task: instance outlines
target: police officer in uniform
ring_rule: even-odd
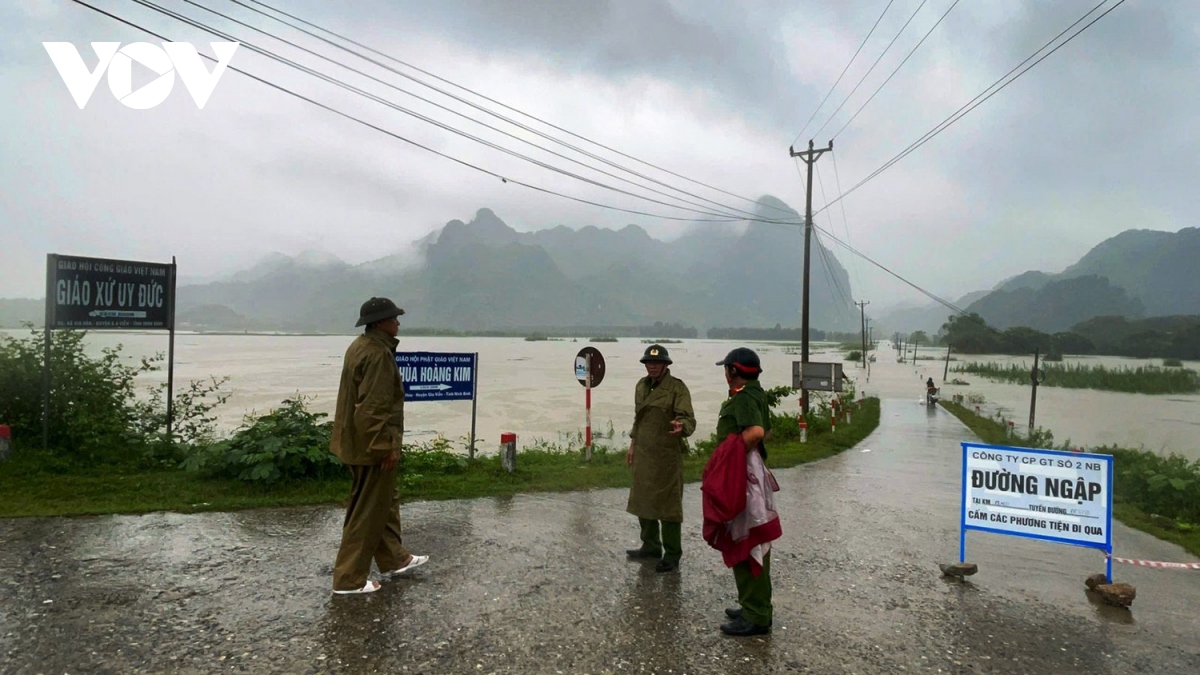
[[[758,380],[762,371],[759,357],[754,351],[744,347],[731,350],[725,358],[715,364],[724,367],[726,379],[729,385],[729,396],[719,410],[716,434],[718,440],[739,432],[745,441],[747,452],[759,452],[764,466],[767,455],[765,440],[769,439],[772,427],[770,406],[766,394]],[[733,567],[740,607],[725,610],[731,621],[721,626],[722,633],[735,636],[765,635],[770,632],[773,619],[772,592],[770,576],[770,554],[768,541],[761,563],[761,573],[757,576],[753,575],[749,561],[743,561]],[[768,501],[766,508],[771,509],[773,502]]]
[[[641,547],[626,551],[630,559],[659,559],[656,572],[667,573],[677,571],[682,552],[681,539],[683,480],[683,456],[686,450],[685,438],[694,433],[696,422],[689,390],[685,383],[672,375],[668,367],[672,362],[665,347],[655,344],[647,347],[640,361],[645,365],[647,376],[639,380],[635,387],[635,418],[630,434],[631,440],[626,462],[632,467],[632,483],[626,511],[638,517],[641,528]]]

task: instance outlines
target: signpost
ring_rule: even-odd
[[[598,350],[591,346],[583,348],[577,355],[574,364],[575,377],[585,388],[586,426],[585,435],[585,458],[590,461],[592,446],[591,409],[591,388],[598,386],[602,382],[605,371],[604,359]]]
[[[1108,555],[1107,572],[1108,583],[1112,583],[1112,491],[1113,457],[1108,455],[994,446],[963,442],[963,460],[960,544],[960,562],[965,562],[965,538],[967,530],[972,530],[1041,540],[1102,550]]]
[[[812,391],[820,391],[839,392],[843,391],[843,369],[841,363],[826,363],[793,361],[792,365],[793,389],[802,389]]]
[[[173,256],[171,263],[163,263],[82,257],[47,254],[47,265],[43,391],[44,400],[43,421],[43,446],[48,448],[50,407],[51,369],[51,333],[57,329],[100,330],[169,330],[167,398],[167,436],[171,437],[173,421],[173,369],[177,264]]]
[[[469,440],[469,458],[474,460],[477,402],[478,353],[404,352],[396,352],[395,359],[405,385],[406,401],[418,402],[427,401],[447,401],[472,400],[471,429]]]

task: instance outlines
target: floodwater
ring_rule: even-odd
[[[408,337],[400,333],[401,351],[479,352],[479,372],[476,434],[481,452],[495,452],[501,432],[516,432],[521,446],[543,441],[566,443],[565,435],[582,433],[586,424],[584,390],[573,377],[574,355],[589,344],[602,352],[607,366],[605,380],[593,390],[593,431],[614,438],[597,442],[622,445],[633,416],[633,387],[645,371],[638,361],[646,346],[637,338],[624,338],[616,343],[589,343],[585,340],[527,342],[520,338],[472,338]],[[343,352],[353,337],[213,335],[179,333],[176,338],[176,390],[190,381],[229,375],[230,401],[218,411],[222,430],[236,429],[248,411],[264,412],[296,394],[312,397],[311,409],[331,414],[335,403]],[[1139,395],[1041,386],[1038,391],[1037,424],[1053,431],[1057,440],[1088,446],[1115,444],[1176,453],[1200,460],[1200,395]],[[760,353],[765,371],[761,379],[765,387],[791,385],[791,362],[799,360],[799,345],[688,339],[681,344],[666,344],[675,363],[671,371],[690,386],[701,434],[709,434],[726,391],[721,368],[713,365],[735,346],[748,345]],[[915,400],[921,399],[926,376],[941,384],[944,362],[919,360],[916,366],[894,364],[887,342],[882,342],[868,380],[864,369],[848,362],[844,371],[867,395]],[[471,402],[415,402],[405,407],[409,441],[429,440],[440,433],[464,449],[471,426]],[[983,413],[1001,413],[1023,431],[1028,425],[1030,387],[992,382],[979,376],[949,373],[970,382],[969,386],[943,385],[943,395],[979,393],[985,397]],[[88,336],[89,349],[123,344],[130,359],[167,351],[167,335],[95,332]],[[811,361],[839,361],[843,353],[833,345],[813,344]],[[1073,359],[1066,360],[1108,365],[1145,365],[1148,361],[1105,357]],[[1023,361],[1009,356],[954,357],[963,361]],[[921,357],[945,353],[922,349]],[[1200,370],[1200,363],[1192,362],[1184,365]]]
[[[370,596],[333,597],[328,590],[343,512],[336,507],[255,510],[250,512],[0,520],[0,670],[14,674],[63,672],[448,673],[1052,673],[1193,675],[1200,671],[1200,574],[1120,565],[1113,576],[1138,588],[1132,611],[1105,606],[1083,588],[1085,576],[1104,569],[1103,555],[1092,550],[978,533],[968,536],[967,557],[981,569],[964,584],[941,577],[937,563],[957,561],[961,449],[970,432],[941,408],[926,409],[910,397],[884,401],[880,428],[857,447],[822,462],[780,471],[777,504],[785,534],[773,546],[774,632],[768,637],[733,639],[718,633],[723,609],[737,603],[732,575],[700,538],[700,491],[694,483],[685,488],[684,556],[678,574],[655,575],[652,564],[626,561],[623,550],[637,544],[637,523],[625,510],[625,489],[404,504],[405,545],[432,558],[410,578],[392,581]],[[1117,524],[1113,539],[1119,556],[1174,561],[1184,559],[1181,549]],[[904,366],[881,364],[879,370],[904,375]]]

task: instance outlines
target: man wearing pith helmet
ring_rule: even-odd
[[[353,482],[333,574],[333,593],[342,595],[374,592],[380,588],[379,582],[368,579],[372,560],[376,562],[383,578],[387,579],[425,563],[429,557],[410,554],[402,544],[398,491],[395,471],[402,448],[404,387],[395,359],[400,315],[406,313],[387,298],[373,297],[362,305],[356,326],[364,327],[364,333],[354,340],[345,354],[331,437],[331,450],[351,471]]]
[[[657,559],[656,572],[667,573],[677,571],[682,553],[681,540],[683,477],[683,456],[687,446],[684,439],[694,433],[696,422],[688,387],[670,373],[671,360],[665,347],[655,344],[647,347],[641,360],[648,374],[635,385],[635,418],[631,431],[627,462],[632,468],[632,483],[626,511],[638,517],[641,529],[641,547],[626,551],[630,559]]]

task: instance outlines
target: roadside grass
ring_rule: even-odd
[[[36,452],[21,452],[19,447],[10,461],[0,465],[0,517],[69,516],[122,513],[228,511],[252,508],[344,503],[350,488],[349,476],[262,485],[230,478],[209,478],[184,470],[138,470],[104,467],[84,471],[58,465],[44,466]],[[538,443],[519,452],[514,474],[503,471],[498,456],[483,456],[471,461],[458,454],[439,449],[422,448],[406,451],[397,475],[404,501],[461,499],[543,492],[554,492],[629,487],[631,474],[625,463],[625,449],[594,444],[591,461],[585,460],[578,446]],[[810,420],[807,443],[800,443],[798,423],[794,417],[775,415],[768,464],[773,468],[785,468],[833,456],[857,444],[879,426],[879,399],[869,398],[857,404],[852,423],[841,423],[834,434],[825,419]],[[712,437],[693,442],[684,463],[685,482],[698,481],[716,440]]]

